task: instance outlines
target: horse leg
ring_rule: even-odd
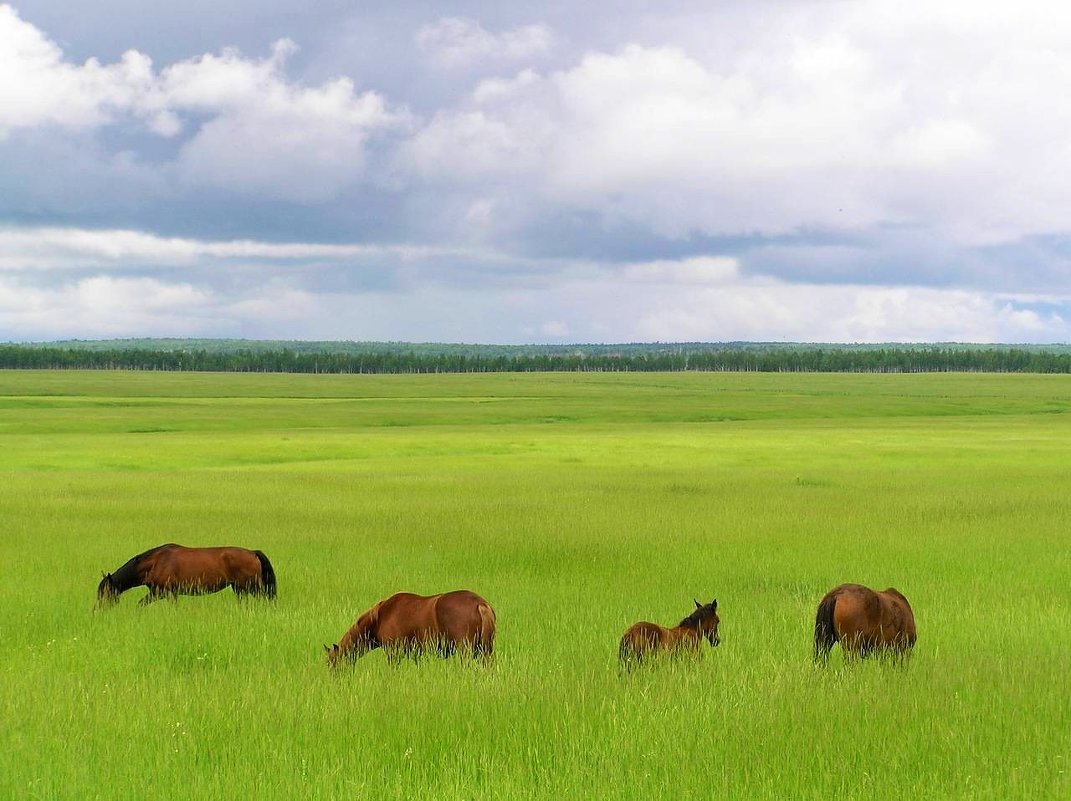
[[[139,606],[146,606],[162,597],[162,593],[160,593],[156,587],[150,585],[148,593],[139,601]]]
[[[493,658],[493,646],[489,643],[485,643],[481,638],[477,638],[473,644],[472,651],[473,658],[484,664],[489,664]]]
[[[902,641],[897,641],[889,650],[891,661],[898,667],[903,667],[907,665],[913,650]]]
[[[852,635],[840,638],[840,641],[845,663],[852,663],[866,657],[864,641],[860,635]]]
[[[867,658],[876,651],[877,651],[880,656],[881,650],[877,643],[871,638],[861,638],[859,645],[859,652],[861,660]]]

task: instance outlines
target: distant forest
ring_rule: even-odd
[[[260,340],[188,339],[125,339],[0,345],[0,369],[91,369],[114,370],[312,373],[388,373],[613,371],[856,372],[984,372],[1071,373],[1071,345],[919,344],[658,343],[550,345],[484,345],[384,342],[317,342]]]

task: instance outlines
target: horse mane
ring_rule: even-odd
[[[112,584],[120,592],[140,584],[141,580],[138,568],[142,560],[165,548],[174,547],[175,543],[168,543],[150,549],[131,558],[111,574]]]
[[[363,624],[362,632],[371,632],[378,625],[380,609],[384,601],[380,601],[375,604],[358,618],[358,624]]]
[[[709,607],[705,606],[697,609],[681,621],[679,627],[698,628],[701,623],[706,619],[710,617],[712,613]]]
[[[379,645],[375,630],[378,623],[380,608],[383,602],[381,601],[359,616],[351,628],[346,632],[341,640],[336,646],[342,648],[344,652],[349,652],[356,648],[355,654],[359,656],[368,650]]]

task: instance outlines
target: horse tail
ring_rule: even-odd
[[[493,649],[496,624],[496,616],[493,610],[489,605],[481,603],[477,608],[480,619],[480,625],[475,642],[474,652],[485,658],[490,657],[493,653]]]
[[[274,599],[277,593],[276,576],[273,568],[267,556],[261,550],[255,550],[254,553],[259,561],[261,569],[261,581],[264,595],[269,599]]]
[[[830,593],[825,596],[819,604],[816,616],[814,639],[814,662],[826,659],[837,639],[834,621],[834,613],[837,597],[834,593]]]

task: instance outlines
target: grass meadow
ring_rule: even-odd
[[[1071,797],[1071,377],[1014,375],[609,374],[326,376],[0,371],[0,797],[15,799],[594,799],[1061,799]],[[431,659],[390,668],[379,651],[333,675],[322,654],[370,604],[398,590],[428,593],[458,588],[476,589],[498,611],[497,659],[492,667]],[[92,611],[97,581],[136,553],[169,540],[189,545],[235,544],[267,551],[279,577],[278,601],[238,603],[230,592],[138,608],[139,588],[107,612]],[[914,605],[920,641],[906,669],[875,661],[816,669],[809,659],[816,604],[825,591],[844,580],[900,589]],[[719,600],[722,645],[694,661],[666,662],[623,675],[615,664],[618,638],[640,618],[674,626],[693,607],[692,598]]]

